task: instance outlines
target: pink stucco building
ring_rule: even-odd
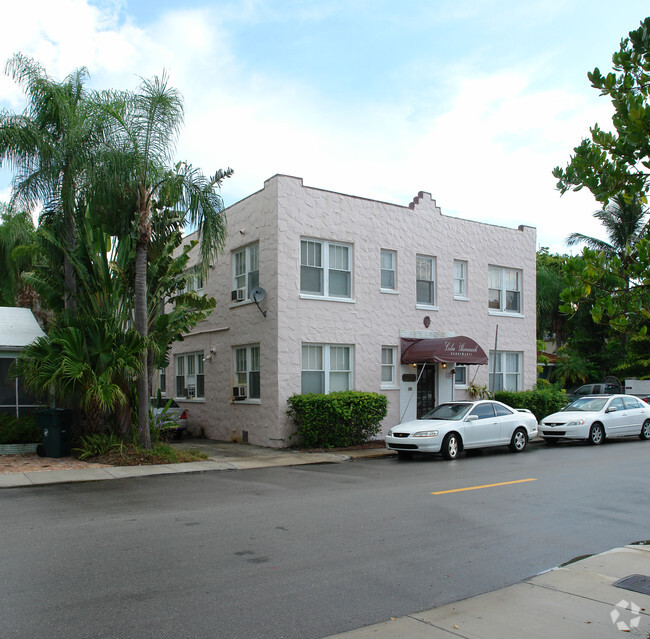
[[[419,415],[441,401],[468,397],[468,384],[520,390],[532,387],[536,380],[536,231],[532,227],[507,228],[443,215],[429,193],[420,192],[409,205],[398,205],[307,187],[300,178],[277,175],[266,181],[263,189],[226,209],[228,236],[225,251],[195,287],[218,300],[213,314],[173,347],[171,362],[160,382],[165,391],[188,410],[192,432],[214,439],[234,440],[275,447],[291,446],[292,426],[285,415],[287,398],[296,393],[353,389],[385,393],[390,402],[383,429]]]

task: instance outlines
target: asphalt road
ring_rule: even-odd
[[[235,638],[315,639],[500,588],[581,555],[599,552],[650,537],[650,501],[648,490],[650,443],[632,439],[594,447],[574,443],[552,448],[533,446],[519,456],[503,450],[478,453],[449,462],[434,457],[403,462],[388,458],[340,464],[153,477],[0,491],[0,632],[3,638]]]

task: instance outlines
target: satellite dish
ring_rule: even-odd
[[[264,300],[266,293],[264,289],[260,287],[256,287],[251,293],[251,296],[254,302],[257,303],[263,300]]]

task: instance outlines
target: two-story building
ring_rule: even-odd
[[[189,412],[190,430],[207,437],[277,447],[291,446],[293,427],[286,415],[287,398],[293,394],[354,389],[384,393],[390,402],[383,428],[420,416],[439,402],[468,397],[469,385],[522,391],[536,382],[536,232],[532,227],[507,228],[443,215],[429,193],[420,192],[409,205],[403,206],[307,187],[300,178],[277,175],[266,181],[263,189],[226,209],[228,235],[225,250],[204,278],[195,278],[194,287],[218,300],[216,309],[183,340],[173,345],[170,367],[161,375],[160,386]]]

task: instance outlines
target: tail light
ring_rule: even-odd
[[[187,411],[183,411],[180,417],[180,419],[187,419]]]

